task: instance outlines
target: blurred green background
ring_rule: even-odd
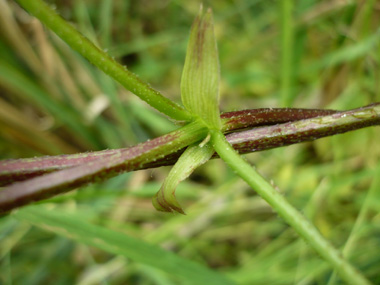
[[[156,212],[150,201],[170,169],[166,167],[123,174],[106,182],[89,186],[49,200],[36,207],[48,218],[49,212],[64,216],[68,214],[78,222],[116,231],[162,247],[188,260],[192,260],[226,276],[240,284],[327,284],[332,272],[329,264],[319,258],[271,209],[261,198],[219,160],[213,160],[200,168],[186,181],[180,184],[177,194],[188,215],[173,215]],[[213,8],[221,69],[221,111],[265,107],[292,107],[349,109],[380,101],[380,5],[378,1],[295,1],[224,0],[220,1],[204,1],[204,6]],[[91,65],[12,1],[0,0],[0,159],[64,154],[130,146],[172,131],[176,126]],[[380,148],[378,144],[379,128],[370,128],[303,144],[247,155],[248,160],[318,227],[322,234],[338,248],[345,248],[348,259],[376,284],[380,283],[380,238]],[[104,50],[144,80],[173,100],[180,102],[180,81],[189,30],[201,3],[197,1],[141,1],[82,0],[78,1],[49,1],[61,15]],[[18,215],[0,218],[0,284],[187,284],[183,280],[145,264],[82,242],[65,231],[65,225],[44,227],[44,218],[34,226],[24,217]]]

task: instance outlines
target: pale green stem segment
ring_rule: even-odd
[[[221,123],[219,109],[219,88],[220,74],[217,46],[214,33],[212,12],[210,8],[204,15],[201,7],[200,13],[194,21],[191,30],[181,82],[181,96],[183,104],[190,113],[202,119],[205,124],[210,128],[221,129]]]
[[[80,33],[70,24],[62,18],[50,7],[44,2],[40,0],[16,0],[24,9],[37,18],[63,40],[73,49],[89,60],[93,64],[117,81],[127,89],[138,96],[143,100],[156,109],[166,115],[175,120],[184,121],[189,121],[193,118],[189,113],[180,106],[174,102],[165,97],[159,92],[155,90],[141,80],[133,73],[127,70],[127,68],[122,66]]]
[[[160,190],[157,192],[152,201],[155,208],[160,211],[167,212],[177,212],[183,214],[185,214],[182,208],[178,202],[175,195],[176,188],[179,183],[188,177],[195,169],[209,160],[213,154],[214,150],[209,142],[203,145],[198,143],[194,145],[189,146],[185,151],[180,157],[176,163],[172,168],[169,174],[166,178]]]
[[[214,149],[225,162],[243,179],[266,201],[270,204],[285,221],[302,237],[312,246],[316,252],[331,264],[338,273],[340,277],[350,284],[371,284],[356,269],[341,256],[340,252],[333,247],[307,219],[299,212],[268,182],[244,159],[238,154],[226,140],[224,136],[221,132],[211,130],[211,139]]]

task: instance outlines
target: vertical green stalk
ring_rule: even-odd
[[[272,185],[268,182],[256,171],[252,168],[250,164],[237,153],[227,141],[222,133],[218,131],[211,130],[211,137],[214,148],[221,158],[244,180],[266,201],[270,204],[287,223],[302,237],[310,244],[315,251],[328,261],[345,281],[350,284],[370,284],[357,270],[342,257],[339,251],[334,248],[304,216],[299,212],[278,192],[274,189]]]
[[[72,48],[86,58],[93,64],[120,83],[127,89],[138,96],[150,105],[159,111],[176,120],[181,120],[189,121],[192,117],[187,111],[158,92],[142,81],[134,74],[119,64],[112,58],[103,51],[98,48],[90,41],[76,30],[72,25],[68,23],[62,18],[51,8],[47,4],[40,0],[16,0],[22,7],[37,18],[50,29],[54,32]]]
[[[281,105],[284,107],[288,107],[291,105],[293,98],[293,82],[294,76],[293,59],[294,51],[293,53],[294,45],[294,26],[292,18],[293,6],[293,0],[281,0],[280,8],[281,18],[280,24],[281,30],[281,72],[280,76],[281,84],[280,91],[281,89],[280,97],[281,95]]]

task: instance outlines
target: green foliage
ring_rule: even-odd
[[[182,181],[190,176],[196,168],[208,161],[214,153],[214,149],[209,141],[208,143],[202,144],[197,143],[188,147],[175,164],[166,178],[158,193],[157,192],[153,199],[153,204],[157,210],[165,212],[178,212],[184,215],[184,211],[178,202],[175,196],[175,191],[178,184]]]
[[[202,7],[200,13],[194,21],[191,30],[181,82],[181,96],[183,104],[193,115],[199,117],[210,128],[221,129],[219,106],[219,95],[220,75],[218,54],[216,40],[214,34],[214,28],[212,16],[212,11],[208,10],[205,15],[203,15]]]
[[[168,172],[167,168],[136,172],[53,199],[31,210],[45,212],[56,211],[71,222],[109,233],[104,240],[118,232],[167,249],[188,260],[203,264],[241,284],[264,283],[303,283],[326,284],[332,268],[305,245],[283,221],[220,161],[213,160],[195,172],[190,180],[179,185],[179,194],[188,214],[169,217],[155,212],[150,203],[151,198]],[[292,106],[346,108],[359,106],[379,100],[378,75],[379,57],[377,35],[378,19],[373,0],[357,6],[354,2],[324,1],[307,1],[307,5],[295,5],[292,15],[295,32],[288,50],[293,48],[293,60],[279,61],[283,48],[279,36],[286,27],[280,27],[279,18],[280,2],[254,1],[218,1],[213,4],[222,68],[222,111],[280,105],[283,99],[280,90],[291,90]],[[1,15],[0,20],[8,22],[7,29],[1,29],[0,47],[2,55],[0,82],[3,94],[0,100],[0,158],[10,158],[74,152],[126,146],[155,137],[160,131],[156,125],[172,127],[171,123],[144,105],[139,107],[152,116],[132,116],[136,102],[130,95],[35,22],[16,6],[3,0],[0,12],[11,11],[7,16]],[[280,191],[298,208],[303,210],[324,235],[338,247],[343,246],[350,235],[356,236],[346,256],[375,284],[379,281],[379,256],[373,249],[379,247],[378,234],[379,194],[374,190],[358,225],[353,226],[367,196],[368,189],[379,189],[372,180],[379,175],[378,129],[373,128],[288,148],[253,154],[247,157],[265,176],[272,178]],[[183,2],[162,6],[162,1],[154,1],[148,6],[138,2],[98,0],[87,3],[76,1],[67,6],[56,0],[57,9],[67,18],[130,69],[178,102],[180,95],[179,85],[189,27],[199,3]],[[62,227],[59,235],[55,230],[31,226],[25,215],[21,222],[10,216],[0,220],[1,283],[41,284],[53,279],[66,284],[86,282],[118,284],[137,282],[144,284],[175,284],[180,281],[156,269],[125,258],[123,254],[105,251],[76,240]],[[39,215],[39,224],[50,223],[49,216]],[[294,78],[284,79],[288,74],[280,70],[293,70]],[[32,82],[36,89],[25,88],[26,84]],[[76,236],[83,241],[87,237],[76,232]]]
[[[80,217],[54,211],[48,211],[41,208],[36,208],[30,207],[19,212],[14,216],[19,220],[27,222],[44,229],[52,230],[56,233],[84,244],[101,249],[109,253],[118,255],[161,270],[189,284],[201,284],[205,283],[212,284],[233,284],[218,274],[211,271],[200,265],[179,257],[172,253],[164,250],[156,246],[151,245],[136,238],[133,238],[119,232],[94,225],[88,222]]]

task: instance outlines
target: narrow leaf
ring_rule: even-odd
[[[181,85],[181,93],[182,101],[187,110],[194,115],[200,117],[209,127],[213,128],[220,129],[221,125],[219,113],[219,66],[217,46],[214,34],[212,12],[210,8],[204,16],[202,9],[193,24],[190,34],[185,63],[182,76]]]
[[[210,159],[214,152],[213,148],[209,142],[204,145],[193,145],[188,147],[178,160],[171,170],[160,189],[153,198],[152,202],[155,208],[160,211],[167,212],[177,212],[183,214],[185,214],[182,208],[178,202],[175,195],[176,188],[179,183],[188,177],[198,167],[206,162]]]
[[[40,0],[16,0],[24,9],[37,18],[45,25],[55,33],[73,49],[79,53],[100,69],[122,85],[128,90],[135,94],[154,108],[173,119],[180,121],[187,121],[192,117],[184,109],[174,102],[165,97],[159,92],[143,81],[125,67],[119,64],[111,57],[102,50],[97,47],[88,39],[80,33],[69,23],[60,17],[55,10],[51,8],[48,4]]]
[[[67,214],[56,210],[50,211],[46,210],[41,207],[29,207],[15,213],[14,217],[21,220],[81,243],[98,248],[106,252],[127,258],[135,261],[161,270],[185,282],[180,284],[235,284],[222,275],[192,261],[183,258],[171,252],[137,238],[132,237],[119,232],[95,225],[77,216]]]

